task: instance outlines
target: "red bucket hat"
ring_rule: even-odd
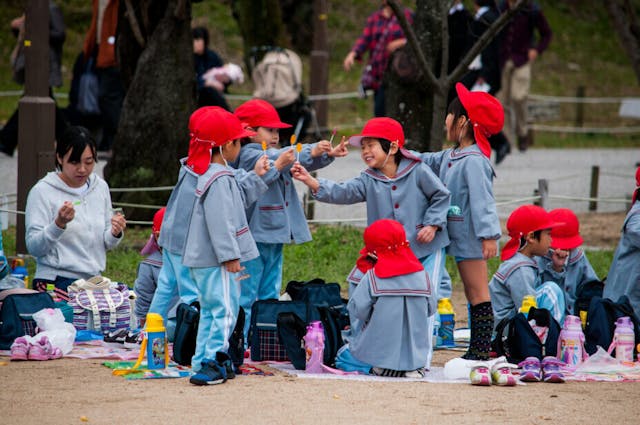
[[[551,247],[559,249],[570,250],[578,247],[583,243],[583,239],[579,233],[579,222],[577,217],[574,212],[569,209],[564,208],[560,208],[549,211],[549,214],[552,220],[556,222],[564,223],[563,225],[553,228],[551,233],[552,241]]]
[[[192,115],[189,121],[190,143],[187,161],[187,166],[191,167],[196,174],[203,174],[207,169],[211,160],[211,148],[221,146],[239,138],[252,136],[257,133],[245,129],[239,119],[231,113],[220,107],[204,107],[195,111]]]
[[[632,196],[632,204],[634,204],[638,198],[638,195],[640,191],[640,167],[638,167],[636,171],[635,177],[636,181],[636,187]]]
[[[531,232],[547,229],[552,229],[565,224],[556,222],[552,219],[550,215],[544,208],[534,205],[523,205],[514,210],[509,217],[506,224],[508,233],[511,238],[505,245],[501,254],[501,259],[504,261],[514,256],[518,250],[520,243],[520,238]]]
[[[484,92],[471,92],[462,83],[456,83],[456,91],[461,102],[468,114],[469,119],[473,125],[475,139],[480,149],[485,156],[490,157],[491,149],[488,139],[489,136],[496,134],[502,130],[504,122],[504,112],[503,107],[497,99],[489,94]]]
[[[365,246],[360,252],[361,256],[356,263],[358,267],[364,274],[373,267],[375,275],[381,278],[386,278],[413,273],[425,269],[411,249],[403,227],[399,222],[389,219],[382,219],[376,221],[366,228],[363,235]]]
[[[392,118],[384,117],[380,117],[371,119],[366,123],[360,135],[354,135],[349,138],[349,143],[353,146],[360,147],[362,138],[370,138],[385,139],[391,142],[397,142],[399,148],[403,148],[405,141],[404,132],[400,123]]]
[[[243,123],[253,128],[261,127],[270,128],[289,128],[292,126],[281,121],[277,111],[269,102],[261,99],[252,99],[242,104],[236,108],[234,115]]]

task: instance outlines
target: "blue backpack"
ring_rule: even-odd
[[[617,302],[607,298],[597,297],[592,297],[587,316],[587,321],[584,333],[585,335],[585,349],[591,355],[597,351],[597,346],[601,346],[606,350],[612,342],[615,328],[615,323],[618,318],[625,316],[630,317],[634,325],[635,341],[635,347],[640,341],[640,320],[636,315],[627,297],[622,295]],[[634,347],[634,358],[638,350]]]
[[[2,303],[2,307],[0,310],[0,349],[4,350],[8,350],[16,338],[26,335],[32,336],[36,334],[36,324],[32,317],[33,314],[45,308],[55,308],[54,301],[48,293],[44,292],[36,292],[38,293],[18,294],[8,295]]]

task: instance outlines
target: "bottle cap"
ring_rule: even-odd
[[[47,283],[49,284],[46,284],[46,291],[49,292],[53,292],[55,289],[55,284],[51,283]]]
[[[529,311],[531,307],[537,307],[537,304],[535,296],[531,295],[525,295],[523,298],[521,307],[518,311],[522,313],[528,314]]]
[[[163,323],[163,319],[161,315],[157,313],[148,313],[146,317],[146,323],[145,328],[147,332],[165,332],[165,328]]]
[[[452,304],[450,299],[448,298],[442,298],[438,300],[438,304],[437,309],[439,314],[454,314],[454,312]]]

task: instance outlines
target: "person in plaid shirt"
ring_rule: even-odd
[[[405,45],[406,40],[397,18],[386,0],[382,0],[380,8],[368,17],[364,30],[343,62],[344,70],[349,71],[356,60],[361,61],[365,53],[369,51],[369,57],[363,77],[363,89],[374,89],[374,115],[378,117],[385,116],[384,91],[382,81],[391,52]],[[409,23],[413,25],[413,12],[406,7],[403,12]],[[364,78],[367,73],[369,78]]]

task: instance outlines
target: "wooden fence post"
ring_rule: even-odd
[[[584,123],[584,104],[580,100],[585,97],[585,86],[577,86],[576,97],[579,99],[576,103],[576,110],[575,127],[582,127]]]
[[[548,180],[544,179],[539,179],[538,182],[538,194],[540,197],[540,205],[541,207],[546,209],[548,205]]]
[[[598,198],[599,174],[599,166],[592,166],[591,178],[590,193],[590,198]],[[597,211],[597,201],[592,199],[589,203],[589,211]]]

